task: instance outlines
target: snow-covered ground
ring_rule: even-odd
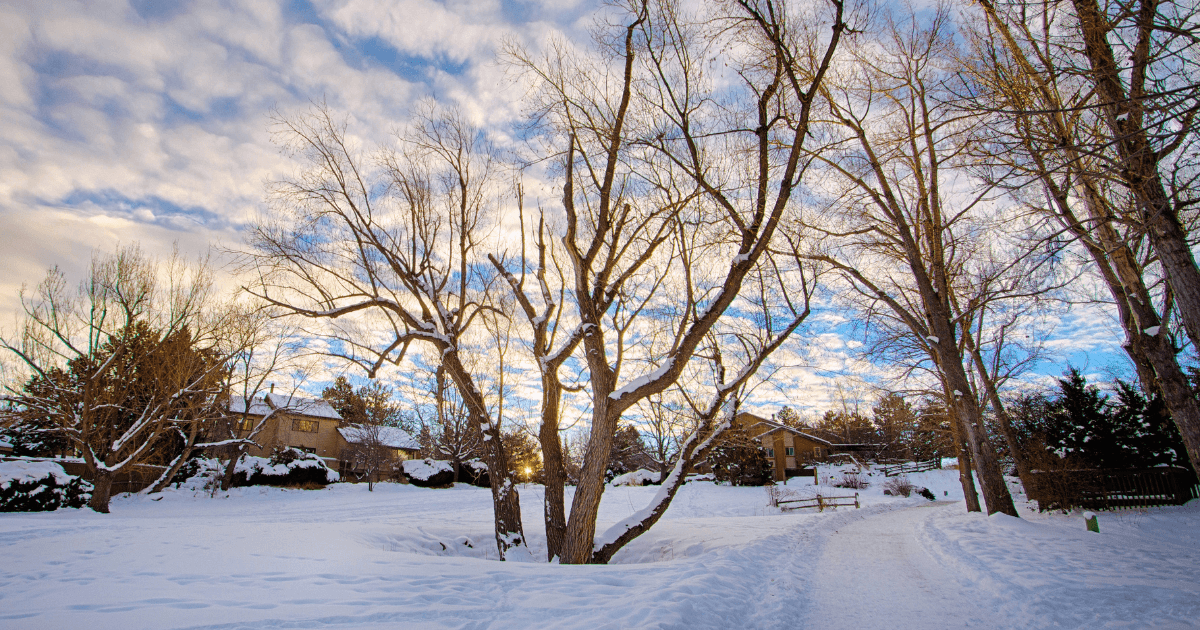
[[[1100,515],[1100,534],[1086,532],[1080,516],[1040,515],[1023,506],[1023,519],[965,513],[954,471],[935,471],[909,476],[940,500],[884,497],[879,476],[860,495],[864,507],[783,513],[768,506],[765,490],[689,482],[658,526],[620,552],[610,566],[561,566],[542,563],[541,488],[523,487],[521,497],[527,532],[537,557],[528,562],[495,562],[489,490],[463,486],[444,490],[380,483],[371,494],[364,485],[338,484],[316,491],[245,488],[214,498],[187,489],[153,497],[117,497],[108,516],[77,509],[37,514],[0,514],[0,628],[890,628],[1192,628],[1200,616],[1200,505]],[[606,491],[600,514],[602,528],[639,509],[654,495],[656,487],[618,487]],[[793,480],[786,489],[802,496],[816,493],[810,479]],[[821,486],[824,495],[854,492]]]

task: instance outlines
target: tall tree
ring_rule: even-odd
[[[229,312],[214,308],[211,271],[205,262],[188,263],[177,254],[163,263],[146,256],[134,245],[107,255],[95,254],[87,278],[73,291],[60,269],[52,268],[30,296],[22,295],[25,316],[20,336],[0,342],[26,365],[33,377],[12,397],[24,416],[37,417],[67,440],[82,457],[94,487],[90,508],[107,513],[114,476],[157,455],[155,450],[182,436],[185,450],[191,447],[203,427],[221,412],[230,350],[221,343]],[[168,470],[173,473],[182,459],[177,455]]]
[[[743,2],[711,7],[711,14],[691,15],[675,3],[641,1],[622,6],[621,26],[602,33],[595,51],[576,53],[564,42],[542,60],[516,49],[510,57],[536,82],[535,119],[562,162],[564,227],[563,246],[570,268],[566,283],[580,322],[581,346],[588,373],[591,414],[586,454],[564,534],[561,562],[606,562],[618,548],[649,528],[662,514],[683,479],[681,468],[710,447],[712,434],[728,427],[728,404],[765,359],[807,315],[808,290],[801,288],[806,304],[788,302],[785,288],[771,283],[782,276],[770,250],[804,168],[803,153],[813,102],[845,28],[841,1],[830,2],[828,14],[790,12],[772,2]],[[653,504],[596,538],[596,518],[619,420],[639,402],[678,383],[701,348],[749,338],[717,325],[740,296],[750,309],[764,309],[759,322],[769,335],[764,343],[744,345],[741,369],[727,379],[723,368],[713,370],[711,404],[700,405],[699,426]],[[738,69],[737,83],[720,97],[707,69],[722,61]],[[701,358],[724,365],[714,351]]]
[[[962,346],[964,318],[954,307],[970,303],[973,259],[988,238],[997,238],[995,209],[989,206],[989,187],[972,187],[955,164],[965,149],[963,129],[973,121],[948,106],[947,80],[952,77],[953,25],[949,7],[943,4],[928,13],[880,11],[877,39],[866,39],[850,50],[844,72],[824,86],[829,108],[821,128],[828,136],[818,156],[830,178],[823,190],[827,212],[802,224],[824,239],[824,245],[811,256],[837,270],[861,298],[860,304],[875,323],[886,322],[906,331],[909,343],[921,348],[934,367],[970,450],[971,459],[979,475],[989,513],[1017,514],[987,433],[969,375],[970,364]],[[1015,273],[1019,266],[1009,263],[1007,268]]]
[[[496,545],[501,557],[525,544],[517,490],[510,481],[499,421],[493,418],[471,365],[469,335],[491,307],[491,276],[484,274],[483,235],[497,220],[494,204],[494,181],[497,169],[496,149],[482,131],[470,125],[460,113],[427,102],[415,110],[408,133],[397,138],[399,149],[382,152],[376,160],[365,159],[348,142],[345,128],[323,107],[293,119],[277,119],[277,136],[286,151],[303,161],[304,171],[273,186],[271,214],[262,217],[249,234],[248,262],[260,280],[250,291],[285,312],[319,324],[307,332],[332,339],[330,354],[360,366],[372,377],[384,364],[403,364],[413,343],[427,348],[437,370],[452,381],[470,419],[471,429],[480,433],[492,488]]]
[[[1187,446],[1193,467],[1200,472],[1200,409],[1177,359],[1178,348],[1171,335],[1173,313],[1177,310],[1195,347],[1196,273],[1180,214],[1195,198],[1194,119],[1196,97],[1195,62],[1174,54],[1196,32],[1184,9],[1172,3],[1140,3],[1104,8],[1092,1],[1068,4],[996,3],[985,0],[979,2],[989,28],[976,30],[974,58],[964,65],[972,101],[991,112],[981,159],[996,182],[1005,182],[1018,198],[1034,184],[1044,198],[1023,200],[1046,215],[1062,233],[1079,243],[1089,266],[1107,288],[1126,336],[1124,345],[1145,391],[1160,392]],[[1157,270],[1162,270],[1162,290],[1156,287]]]

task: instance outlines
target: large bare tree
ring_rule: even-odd
[[[214,418],[220,415],[231,351],[224,338],[232,313],[218,306],[207,261],[190,263],[177,254],[163,262],[150,257],[135,246],[127,246],[110,255],[95,254],[86,279],[74,288],[59,269],[53,268],[31,294],[22,296],[25,316],[17,336],[4,338],[0,343],[19,358],[33,376],[20,391],[12,392],[18,413],[43,418],[56,434],[63,436],[82,457],[94,488],[89,507],[107,513],[112,484],[116,476],[157,456],[159,451],[181,437],[185,453]],[[169,463],[169,473],[177,469],[182,456]]]
[[[944,82],[953,74],[953,22],[948,6],[940,5],[926,15],[902,10],[879,12],[872,37],[856,43],[825,87],[828,107],[821,125],[825,141],[818,156],[828,177],[816,196],[825,200],[825,213],[803,225],[822,239],[822,246],[811,255],[835,268],[862,298],[860,304],[877,321],[889,319],[906,331],[911,343],[922,348],[941,382],[952,419],[957,420],[980,480],[988,511],[1017,515],[970,380],[971,359],[961,343],[972,316],[959,310],[970,303],[974,290],[971,281],[979,275],[971,266],[978,263],[997,222],[986,186],[975,186],[956,165],[965,149],[963,129],[973,121],[946,104],[948,93]]]
[[[1192,148],[1192,115],[1178,109],[1180,104],[1194,100],[1194,86],[1174,86],[1175,96],[1147,92],[1146,84],[1156,84],[1161,91],[1167,78],[1130,75],[1130,89],[1141,94],[1141,102],[1125,105],[1142,111],[1136,118],[1142,126],[1124,140],[1114,141],[1113,126],[1129,125],[1111,116],[1115,92],[1096,89],[1095,81],[1104,75],[1091,72],[1083,57],[1103,53],[1107,36],[1083,46],[1077,34],[1090,32],[1065,5],[999,4],[981,1],[987,28],[975,29],[973,59],[963,65],[974,105],[990,113],[979,160],[993,181],[1007,186],[1017,198],[1048,219],[1055,239],[1077,242],[1086,266],[1104,283],[1126,337],[1124,345],[1145,391],[1160,393],[1186,444],[1193,467],[1200,471],[1200,409],[1177,357],[1180,348],[1171,335],[1174,311],[1183,316],[1188,338],[1193,336],[1186,318],[1189,298],[1181,300],[1177,286],[1191,277],[1183,256],[1163,257],[1159,250],[1181,230],[1180,211],[1194,195],[1194,174],[1186,156]],[[1173,33],[1153,33],[1181,17],[1165,14],[1162,22],[1137,35],[1146,47],[1156,36],[1168,40],[1126,60],[1145,73],[1163,61],[1153,58],[1178,44]],[[1178,166],[1168,181],[1172,208],[1148,211],[1162,202],[1158,170],[1168,163]],[[1130,147],[1139,143],[1160,144],[1155,156],[1139,155]],[[1111,22],[1114,28],[1132,15],[1123,15]],[[1155,12],[1150,5],[1139,5],[1142,10]]]
[[[496,543],[501,557],[525,544],[516,487],[510,479],[498,421],[491,416],[483,390],[470,368],[469,334],[491,307],[491,281],[481,249],[485,233],[496,221],[494,182],[498,166],[496,150],[482,131],[469,124],[459,113],[425,102],[414,112],[409,131],[398,138],[399,148],[367,159],[349,144],[345,130],[324,107],[294,118],[278,118],[276,132],[281,145],[304,164],[301,171],[271,188],[271,210],[250,232],[248,260],[260,280],[248,290],[284,311],[320,323],[306,331],[330,340],[328,353],[362,366],[371,377],[386,364],[401,365],[414,342],[433,351],[437,367],[451,380],[466,409],[473,430],[480,432],[493,495]]]
[[[804,320],[809,292],[800,288],[791,302],[770,249],[806,165],[803,158],[813,100],[846,27],[842,2],[791,7],[773,2],[723,3],[693,15],[673,2],[644,2],[622,5],[621,22],[601,31],[594,49],[581,52],[562,42],[540,59],[516,49],[509,55],[535,83],[535,114],[545,145],[557,149],[564,184],[562,244],[569,267],[566,282],[579,321],[580,347],[587,367],[590,425],[586,450],[559,557],[563,563],[606,562],[619,548],[652,525],[667,507],[687,468],[729,421],[730,403],[765,359]],[[634,519],[596,538],[596,517],[619,420],[638,403],[673,386],[697,362],[724,366],[721,353],[740,356],[737,370],[712,369],[709,403],[700,406],[700,421],[658,497]],[[722,318],[740,300],[760,315],[754,336]],[[731,88],[707,73],[716,62],[731,66]]]

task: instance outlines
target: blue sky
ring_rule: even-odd
[[[166,253],[176,241],[185,252],[200,253],[213,243],[236,244],[245,225],[263,205],[265,183],[293,168],[269,140],[269,113],[295,111],[318,99],[351,117],[352,131],[366,144],[384,138],[417,100],[430,96],[456,104],[478,123],[508,134],[520,117],[520,91],[494,61],[497,45],[510,38],[535,48],[552,35],[584,40],[598,3],[519,0],[484,2],[437,2],[430,0],[213,0],[186,2],[156,0],[6,1],[0,4],[0,226],[0,327],[11,331],[20,285],[35,282],[54,263],[78,275],[95,249],[111,251],[116,244],[138,241],[150,252]],[[783,355],[783,362],[806,367],[781,371],[776,384],[758,389],[768,411],[791,398],[828,406],[837,396],[830,384],[871,368],[854,357],[855,344],[834,313],[822,313],[820,331]],[[1058,374],[1067,360],[1098,374],[1105,366],[1124,367],[1115,354],[1118,335],[1106,318],[1080,311],[1067,316],[1058,329],[1056,362],[1044,365],[1043,374]],[[550,189],[529,191],[546,199],[554,194]]]

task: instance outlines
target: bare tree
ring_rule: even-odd
[[[1178,348],[1171,335],[1172,313],[1177,309],[1194,344],[1193,324],[1186,321],[1193,289],[1181,289],[1191,297],[1181,300],[1180,287],[1188,287],[1194,271],[1190,252],[1179,252],[1180,211],[1194,195],[1194,170],[1185,157],[1195,133],[1188,107],[1179,108],[1195,99],[1195,85],[1170,87],[1162,83],[1179,80],[1170,71],[1167,76],[1150,77],[1165,62],[1160,56],[1178,45],[1177,34],[1169,32],[1180,16],[1166,14],[1160,22],[1151,3],[1137,4],[1138,12],[1118,16],[1106,23],[1112,27],[1111,35],[1123,43],[1128,19],[1147,27],[1137,32],[1138,46],[1150,47],[1124,60],[1135,70],[1129,75],[1129,96],[1103,59],[1111,53],[1094,3],[1075,2],[1077,12],[1086,10],[1091,16],[1084,22],[1057,5],[1027,5],[1020,2],[1002,9],[992,2],[980,2],[988,28],[976,30],[973,60],[963,65],[975,105],[993,113],[980,159],[995,182],[1006,182],[1019,198],[1029,183],[1042,192],[1041,199],[1026,197],[1022,200],[1047,217],[1056,231],[1081,246],[1085,263],[1105,284],[1127,338],[1122,347],[1129,354],[1145,391],[1160,393],[1181,433],[1194,467],[1200,472],[1200,409],[1177,359]],[[1167,180],[1171,207],[1165,208],[1160,170],[1169,162],[1175,174]],[[1099,63],[1104,72],[1092,72],[1090,63]],[[1161,268],[1162,284],[1154,279]],[[1150,45],[1157,37],[1169,40]]]
[[[781,274],[769,251],[803,169],[802,155],[814,99],[845,27],[841,2],[830,3],[830,12],[790,13],[772,3],[733,3],[713,8],[713,15],[691,16],[673,2],[643,2],[623,6],[622,24],[601,33],[596,50],[580,54],[561,42],[542,60],[515,49],[509,55],[536,83],[535,117],[547,145],[557,147],[563,167],[564,250],[570,266],[567,282],[582,334],[580,344],[588,372],[591,412],[588,444],[563,541],[562,563],[606,562],[615,551],[654,524],[670,502],[686,469],[730,421],[719,416],[766,358],[807,315],[801,299],[788,303],[786,290],[775,291]],[[739,342],[743,362],[734,376],[709,379],[712,403],[700,405],[700,430],[692,435],[658,497],[634,519],[596,539],[596,517],[619,420],[639,402],[676,384],[702,348]],[[752,284],[768,300],[760,308],[780,307],[791,315],[763,321],[755,337],[722,322],[726,312]],[[727,61],[739,74],[729,102],[715,97],[709,66]],[[622,378],[632,368],[638,376]]]
[[[970,266],[976,260],[985,238],[997,235],[986,186],[972,190],[954,165],[964,149],[962,129],[972,121],[944,104],[953,48],[950,11],[942,4],[928,18],[881,13],[879,40],[867,40],[852,49],[840,73],[825,86],[828,121],[821,127],[827,138],[819,158],[830,176],[823,196],[830,201],[819,221],[805,221],[805,227],[824,238],[825,245],[812,256],[830,265],[861,295],[862,305],[877,322],[887,319],[907,331],[909,343],[922,349],[936,371],[980,477],[988,511],[1017,514],[992,447],[969,375],[970,363],[962,345],[964,318],[954,307],[971,303]]]
[[[373,491],[374,484],[384,472],[391,473],[397,460],[397,445],[395,445],[394,434],[400,429],[389,427],[369,419],[367,421],[341,428],[349,445],[343,459],[349,462],[352,470],[356,472],[361,470],[368,483],[368,490]]]
[[[89,506],[107,514],[113,477],[151,458],[168,441],[183,435],[187,450],[218,407],[224,391],[227,355],[218,338],[228,313],[210,309],[213,296],[211,271],[205,261],[187,263],[177,253],[164,264],[147,256],[134,245],[107,255],[94,255],[87,279],[73,290],[60,270],[53,268],[29,296],[21,295],[26,315],[19,335],[0,342],[23,362],[34,376],[13,398],[23,412],[49,419],[54,431],[64,436],[83,458],[94,488]]]
[[[401,365],[414,342],[435,352],[438,364],[463,400],[473,429],[480,432],[492,486],[496,540],[500,556],[524,544],[517,491],[507,474],[509,468],[498,422],[491,417],[484,393],[469,367],[468,333],[490,307],[490,278],[482,274],[481,238],[494,220],[493,183],[496,166],[495,150],[481,131],[471,126],[457,113],[426,103],[414,115],[411,132],[399,138],[400,150],[386,151],[374,162],[362,158],[347,142],[345,130],[323,107],[295,119],[277,119],[277,137],[288,151],[305,161],[304,171],[273,186],[271,216],[264,216],[251,232],[249,260],[261,281],[249,290],[284,311],[320,323],[309,332],[331,339],[329,354],[353,362],[373,376],[385,364]]]

